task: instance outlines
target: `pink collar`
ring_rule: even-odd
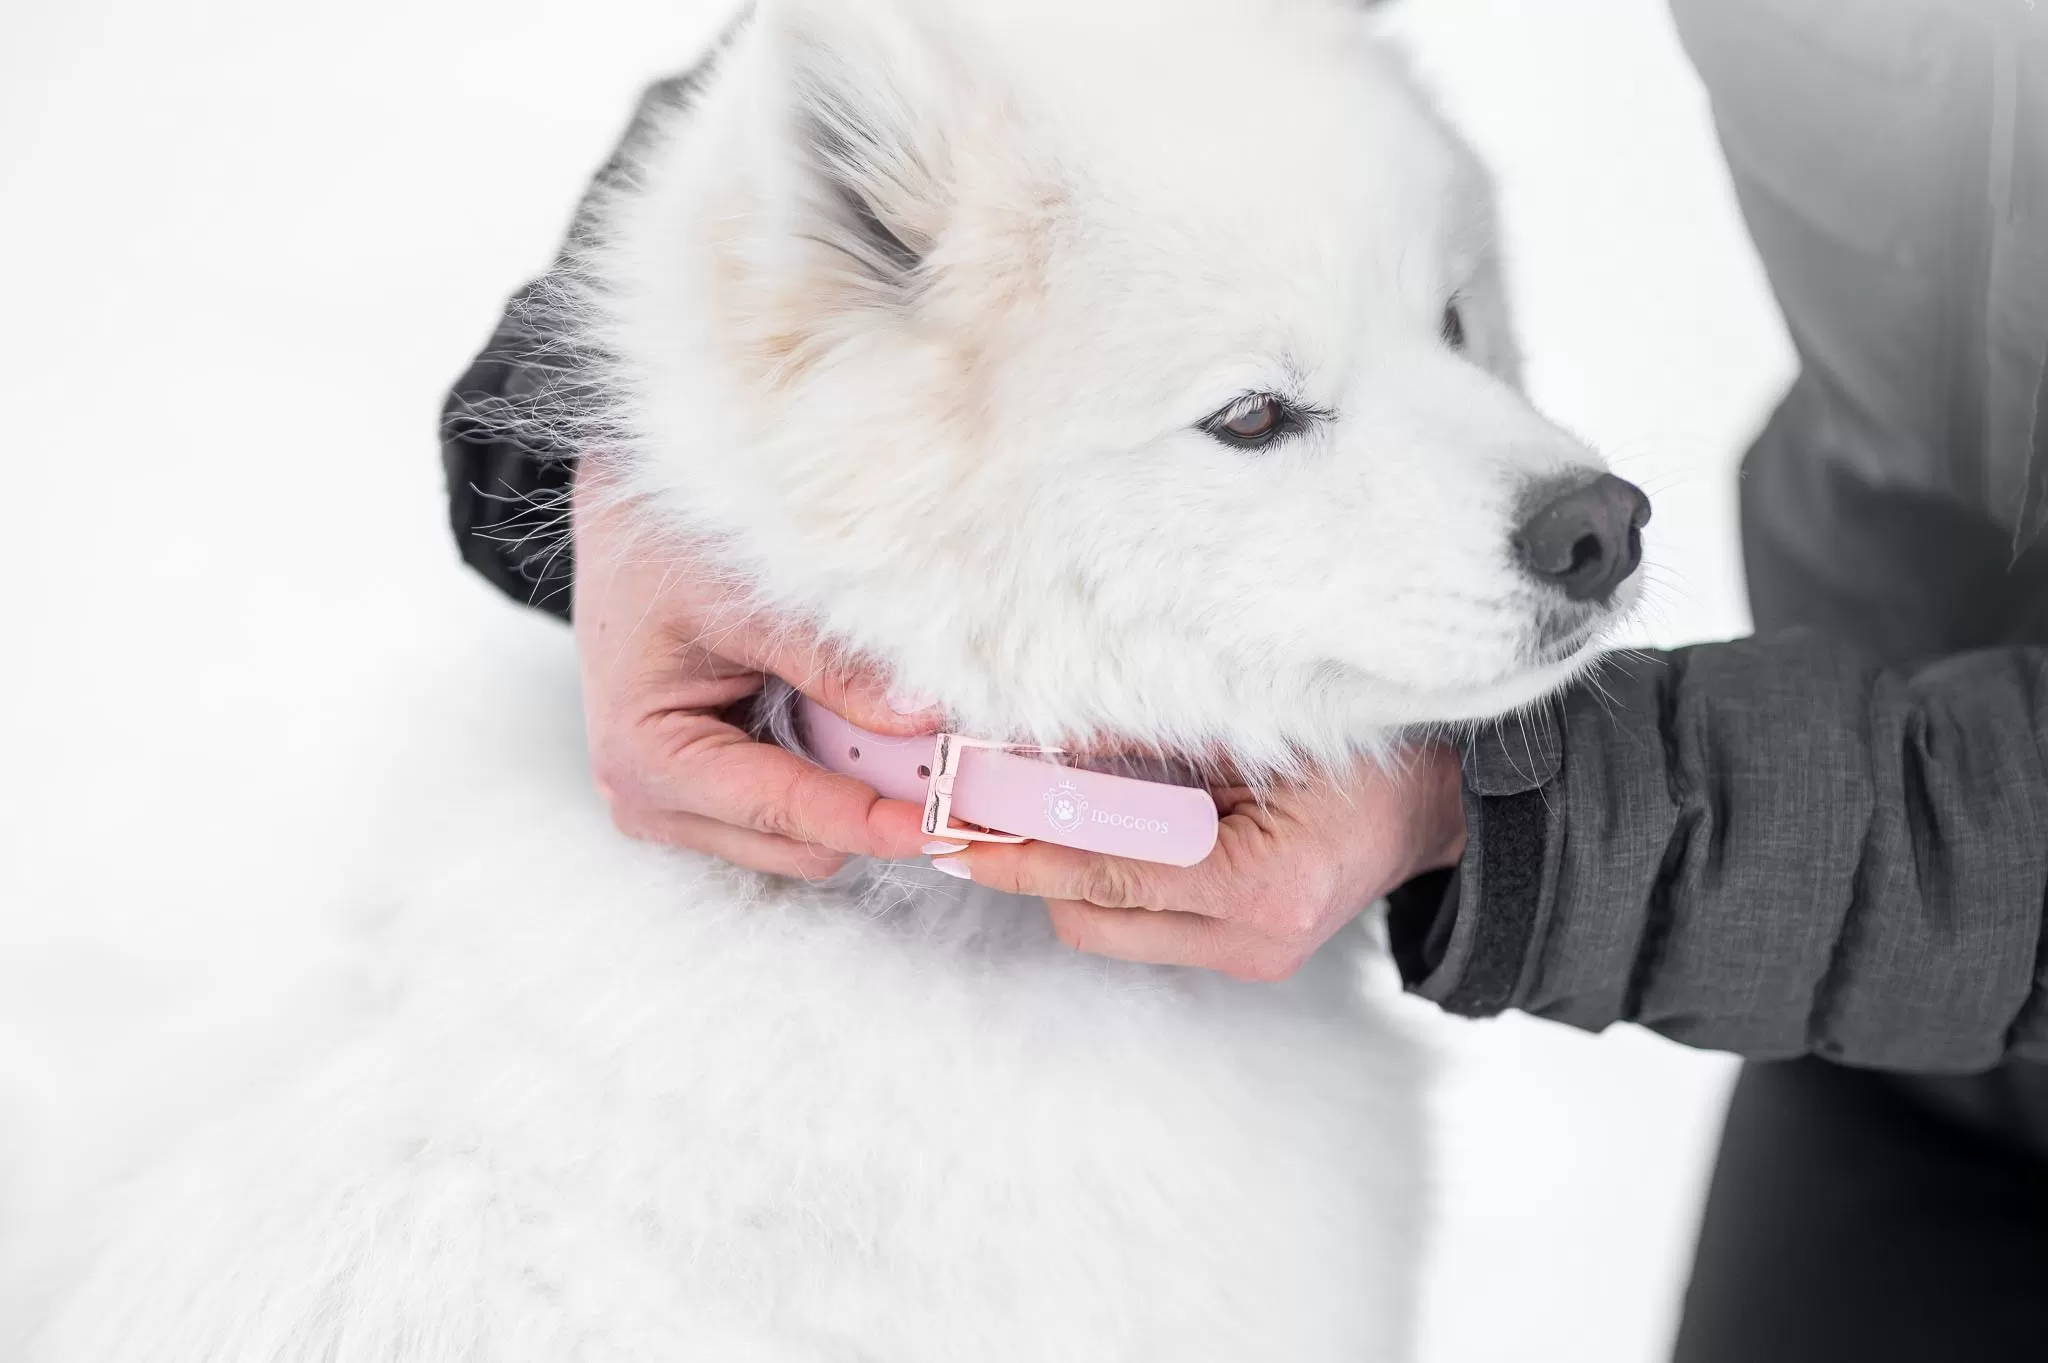
[[[861,729],[808,698],[799,699],[799,727],[814,759],[832,771],[855,777],[886,798],[922,803],[926,835],[961,842],[1019,843],[1036,840],[1117,857],[1190,867],[1206,858],[1219,836],[1214,799],[1204,790],[1099,773],[1050,762],[1055,750],[973,740],[949,733],[917,739],[887,738]]]

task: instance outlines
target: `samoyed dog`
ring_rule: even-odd
[[[602,394],[591,450],[646,525],[711,544],[765,610],[808,621],[942,703],[960,732],[1042,745],[1103,734],[1157,755],[1200,755],[1266,782],[1387,748],[1407,729],[1497,717],[1568,681],[1632,597],[1638,545],[1572,519],[1614,480],[1519,393],[1487,178],[1352,0],[760,0],[632,144],[631,169],[596,206],[561,298]],[[1398,1360],[1408,1352],[1428,1176],[1417,1056],[1365,979],[1367,934],[1347,935],[1289,981],[1260,983],[1096,961],[1062,948],[1038,908],[913,867],[864,868],[825,885],[778,882],[622,838],[558,746],[469,797],[481,815],[379,915],[372,982],[344,1033],[75,1219],[24,1355],[32,1363],[1157,1363]]]

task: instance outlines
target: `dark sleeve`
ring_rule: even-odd
[[[1639,1023],[1687,1044],[1765,1059],[1817,1054],[1843,1063],[1904,1072],[1974,1072],[2013,1058],[2048,1061],[2048,965],[2043,956],[2044,897],[2048,897],[2048,650],[2006,650],[1966,655],[1908,673],[1883,669],[1849,648],[1807,633],[1612,659],[1592,684],[1476,740],[1466,756],[1469,850],[1456,872],[1400,891],[1392,914],[1396,953],[1411,988],[1457,1014],[1486,1017],[1512,1008],[1596,1031],[1620,1020]]]
[[[513,599],[569,618],[574,572],[568,508],[578,455],[571,432],[585,427],[597,391],[555,304],[560,294],[551,275],[529,285],[512,299],[489,342],[450,392],[442,410],[441,445],[452,530],[464,561]],[[571,269],[576,249],[592,227],[599,193],[632,177],[637,155],[662,116],[688,104],[710,71],[727,38],[723,38],[693,71],[656,83],[644,93],[628,129],[579,208],[555,274]]]
[[[448,394],[443,411],[441,443],[451,526],[463,560],[513,599],[568,619],[573,579],[573,547],[568,532],[568,508],[575,467],[575,451],[556,440],[541,415],[556,403],[567,371],[538,301],[547,287],[543,280],[514,297],[490,342]]]

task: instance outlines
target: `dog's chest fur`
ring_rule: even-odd
[[[276,1098],[221,1125],[119,1202],[87,1279],[73,1288],[34,1358],[40,1363],[247,1363],[277,1359],[466,1363],[470,1360],[1200,1360],[1397,1358],[1406,1323],[1420,1201],[1415,1075],[1404,1047],[1365,1013],[1353,953],[1338,949],[1280,989],[1078,960],[1053,940],[1036,905],[968,891],[915,871],[865,893],[777,888],[691,857],[622,846],[595,810],[558,797],[559,814],[510,848],[475,848],[418,889],[390,928],[391,973],[360,1033]]]

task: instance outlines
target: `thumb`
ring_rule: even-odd
[[[893,688],[890,677],[874,664],[852,656],[821,639],[809,625],[790,625],[773,630],[758,640],[747,665],[777,677],[860,728],[891,737],[917,737],[938,731],[944,718],[932,699]]]

